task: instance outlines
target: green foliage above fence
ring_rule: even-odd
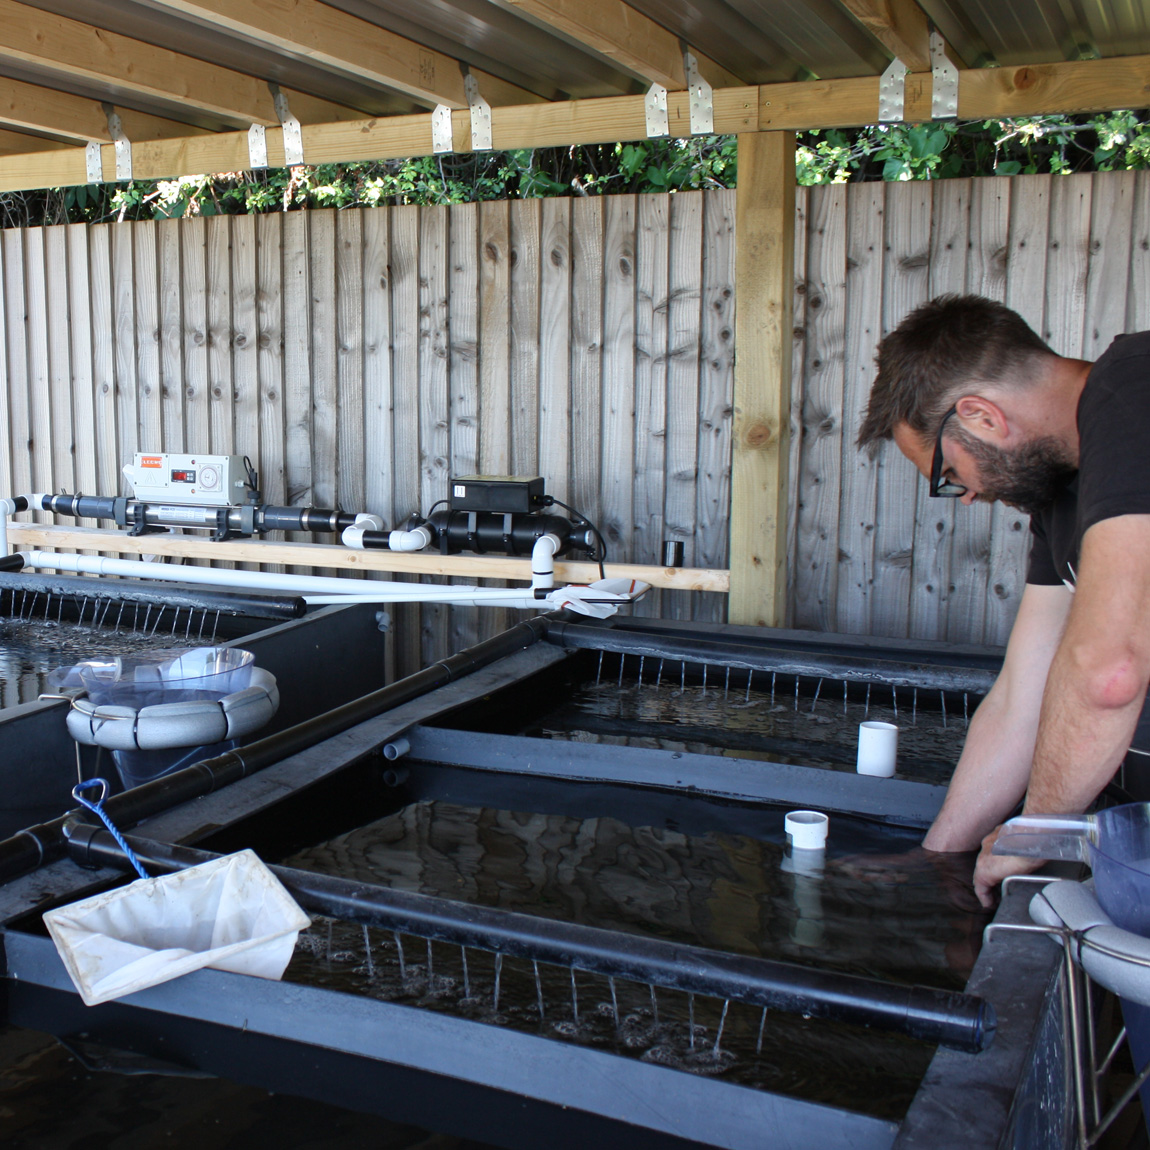
[[[604,145],[424,157],[402,160],[309,166],[116,185],[89,185],[0,195],[0,227],[259,213],[300,209],[451,204],[494,200],[732,188],[737,176],[737,144],[732,135],[670,140],[650,140]],[[972,122],[872,126],[857,130],[813,131],[799,135],[795,172],[800,186],[875,180],[897,181],[976,176],[1138,169],[1150,166],[1150,118],[1145,111],[1117,111],[1095,116],[1053,116]]]

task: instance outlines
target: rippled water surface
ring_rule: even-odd
[[[430,799],[302,852],[289,865],[412,891],[733,952],[941,988],[962,988],[974,960],[984,919],[965,886],[971,860],[942,872],[916,848],[918,836],[843,817],[833,818],[828,852],[821,866],[796,863],[783,849],[782,810],[762,811],[762,834],[686,833],[663,826],[634,826],[612,817],[587,818],[476,807]],[[463,1015],[686,1070],[889,1117],[903,1114],[934,1048],[892,1035],[712,1000],[530,962],[321,919],[301,938],[287,978]]]

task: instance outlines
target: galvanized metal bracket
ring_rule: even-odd
[[[491,108],[479,91],[478,83],[472,74],[468,73],[464,75],[465,90],[470,110],[471,124],[471,146],[474,151],[485,151],[492,150],[493,146]]]
[[[937,120],[956,118],[958,113],[958,69],[946,56],[944,39],[938,31],[932,30],[930,34],[930,52],[932,64],[932,119]]]
[[[700,75],[695,57],[689,50],[684,50],[684,64],[689,90],[689,102],[690,130],[692,135],[707,135],[714,134],[714,114],[713,91],[709,83]]]
[[[86,166],[87,183],[103,183],[102,158],[102,145],[97,141],[89,141],[86,146],[85,158]]]
[[[253,123],[248,129],[249,170],[264,169],[268,167],[268,160],[265,125]]]
[[[301,127],[297,118],[291,113],[287,98],[276,83],[269,82],[268,87],[272,94],[276,114],[282,128],[286,166],[295,166],[305,163]]]
[[[106,117],[110,136],[114,145],[116,160],[116,180],[121,182],[132,181],[132,161],[131,144],[124,133],[121,121],[113,106],[108,103],[103,103],[102,107]]]
[[[899,58],[895,57],[882,74],[880,81],[878,115],[878,123],[896,123],[905,121],[905,77],[909,69]]]
[[[439,103],[431,113],[431,119],[433,150],[435,154],[449,153],[453,151],[453,138],[452,111],[450,107]]]
[[[655,81],[648,90],[645,96],[646,133],[648,138],[668,137],[670,133],[668,107],[668,90],[661,84]]]

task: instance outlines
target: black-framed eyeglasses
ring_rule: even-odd
[[[957,498],[966,494],[969,489],[965,486],[942,478],[943,458],[942,436],[946,423],[956,412],[956,407],[952,406],[945,414],[941,420],[936,438],[933,456],[930,480],[929,493],[931,497]]]

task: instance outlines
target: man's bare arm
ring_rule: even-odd
[[[1045,681],[1067,621],[1072,596],[1064,586],[1026,585],[1007,648],[1002,672],[974,716],[942,808],[924,841],[924,848],[935,851],[961,851],[977,849],[987,833],[1000,823],[1026,792],[1034,753]]]
[[[1083,538],[1077,585],[1066,628],[1047,679],[1025,810],[1030,813],[1077,813],[1085,810],[1116,772],[1136,726],[1150,680],[1150,515],[1131,515],[1105,520],[1091,527]],[[1024,861],[989,854],[995,836],[988,836],[974,876],[976,889],[981,893],[998,884],[1004,876],[1027,868]]]

